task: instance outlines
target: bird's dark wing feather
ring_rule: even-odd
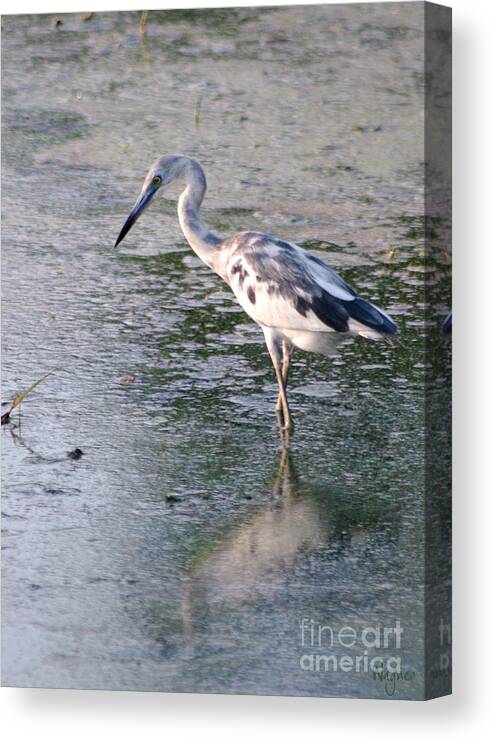
[[[383,334],[396,331],[392,321],[380,310],[357,296],[356,292],[335,272],[326,263],[297,246],[260,233],[248,232],[234,236],[225,245],[230,251],[228,266],[228,277],[232,288],[244,309],[259,323],[271,326],[312,331],[334,330],[338,332],[349,332],[352,319]]]

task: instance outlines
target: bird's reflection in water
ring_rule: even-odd
[[[272,582],[289,573],[300,553],[314,550],[326,544],[331,534],[331,528],[320,512],[320,504],[310,496],[306,484],[300,482],[293,465],[289,448],[284,444],[281,448],[277,472],[272,485],[272,498],[269,504],[251,515],[247,520],[238,525],[210,551],[208,555],[190,568],[189,579],[182,601],[181,611],[185,642],[193,643],[195,623],[199,624],[213,610],[234,609],[253,602]]]

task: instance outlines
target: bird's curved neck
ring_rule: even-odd
[[[216,270],[218,247],[222,240],[207,229],[201,220],[199,212],[207,187],[205,175],[199,163],[190,159],[185,167],[183,175],[185,179],[186,186],[179,199],[178,206],[178,215],[181,228],[189,244],[199,257],[212,269]]]

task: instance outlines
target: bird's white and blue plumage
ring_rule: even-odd
[[[245,232],[234,236],[224,242],[222,247],[226,269],[224,276],[244,310],[261,326],[277,330],[280,336],[302,350],[325,353],[330,353],[333,347],[334,334],[346,336],[352,334],[376,339],[396,332],[396,327],[386,313],[359,297],[354,290],[332,269],[322,260],[298,246],[258,232]]]
[[[180,225],[190,245],[201,259],[229,285],[243,309],[263,330],[279,384],[278,407],[285,426],[290,428],[291,420],[286,395],[287,372],[292,348],[331,355],[339,339],[352,335],[358,335],[372,339],[381,339],[396,332],[396,326],[385,312],[357,295],[356,291],[322,260],[296,245],[259,232],[241,232],[224,240],[211,233],[200,220],[199,211],[206,189],[206,179],[202,168],[196,160],[182,155],[161,158],[154,163],[146,178],[140,195],[117,240],[118,244],[148,205],[159,188],[179,179],[184,181],[185,188],[179,199],[178,210]]]

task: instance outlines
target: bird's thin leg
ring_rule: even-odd
[[[291,357],[293,348],[284,340],[282,342],[283,357],[282,364],[282,374],[284,385],[285,391],[287,388],[287,383],[290,364]],[[276,405],[276,412],[281,414],[282,408],[282,401],[281,396],[279,393]]]
[[[280,402],[279,408],[276,404],[276,410],[280,419],[282,427],[286,430],[291,430],[293,427],[292,420],[287,399],[286,388],[286,382],[283,374],[283,370],[278,353],[274,354],[271,353],[273,363],[279,388],[279,392],[278,399]],[[289,357],[288,355],[287,365],[289,365]]]
[[[280,364],[274,366],[279,387],[279,394],[281,398],[282,411],[282,415],[281,415],[283,427],[288,430],[291,430],[293,426],[285,389],[284,381],[282,375],[282,370]]]
[[[281,409],[279,413],[279,417],[282,427],[287,430],[291,430],[293,426],[286,395],[285,384],[282,372],[281,343],[280,339],[271,328],[263,327],[266,342],[275,372],[279,388],[279,393],[281,400]]]

